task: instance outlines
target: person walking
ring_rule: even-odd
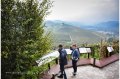
[[[66,72],[65,74],[64,66],[67,65],[67,53],[65,49],[64,50],[63,45],[59,45],[59,50],[58,48],[59,55],[59,59],[60,71],[61,74],[57,77],[59,78],[63,78],[64,76],[64,79],[67,79]]]
[[[71,56],[72,60],[73,72],[73,76],[75,76],[77,72],[77,62],[79,58],[80,54],[77,48],[76,44],[74,44],[74,46],[73,44],[71,49],[72,51]]]

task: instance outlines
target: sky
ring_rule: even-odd
[[[69,21],[73,21],[83,23],[93,24],[96,23],[110,21],[118,21],[119,19],[119,0],[52,0],[54,1],[53,3],[53,7],[49,10],[51,11],[50,15],[47,16],[46,20],[56,20]]]

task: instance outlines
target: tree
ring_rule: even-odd
[[[2,79],[36,79],[41,70],[42,69],[35,65],[35,61],[41,57],[45,54],[50,51],[52,45],[51,41],[50,34],[45,34],[44,29],[44,21],[45,17],[49,14],[49,8],[53,5],[51,4],[53,3],[48,0],[41,0],[41,2],[39,2],[36,0],[27,0],[23,1],[9,0],[1,0],[1,40],[1,63],[2,63],[1,67],[2,75]]]

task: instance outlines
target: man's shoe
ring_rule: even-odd
[[[59,75],[61,76],[56,76],[59,78],[63,78],[63,75]]]
[[[76,74],[76,72],[73,72],[73,76],[77,75]]]

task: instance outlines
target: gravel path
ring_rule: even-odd
[[[71,68],[65,69],[67,75],[67,79],[119,79],[119,61],[117,61],[113,63],[104,67],[105,68],[97,68],[89,65],[87,66],[80,66],[78,67],[78,71],[76,76],[72,76],[73,69]],[[55,79],[60,79],[56,77]]]

